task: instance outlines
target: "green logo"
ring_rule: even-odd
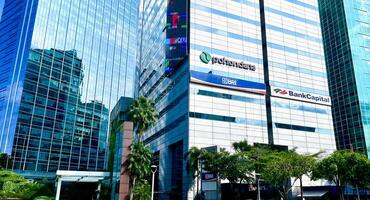
[[[209,53],[203,52],[202,53],[200,56],[200,60],[204,63],[207,64],[211,61],[212,57]]]

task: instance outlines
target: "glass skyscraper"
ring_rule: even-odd
[[[0,25],[0,151],[9,154],[8,169],[50,172],[61,170],[102,170],[106,167],[107,139],[109,123],[109,113],[121,96],[133,97],[134,91],[134,76],[136,64],[136,43],[137,35],[139,4],[136,0],[5,0],[5,4]]]
[[[291,149],[296,147],[299,153],[313,153],[323,150],[328,154],[336,149],[332,121],[331,107],[323,49],[318,6],[316,1],[287,0],[195,0],[188,1],[172,0],[144,0],[142,7],[142,42],[140,46],[140,79],[139,94],[151,98],[159,112],[159,119],[155,126],[145,133],[144,142],[148,143],[159,158],[159,199],[191,199],[195,196],[190,187],[192,182],[187,173],[184,155],[193,145],[202,148],[216,145],[230,151],[234,142],[246,140],[251,144],[257,143],[286,146]],[[207,199],[217,199],[217,193],[206,192]],[[308,178],[303,184],[309,183]]]
[[[337,146],[340,149],[347,149],[351,148],[369,155],[370,151],[370,67],[370,21],[369,19],[370,5],[368,1],[356,0],[349,1],[341,0],[319,0],[320,15],[325,52],[329,83],[332,100],[333,119]]]

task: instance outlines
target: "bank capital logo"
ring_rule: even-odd
[[[285,90],[279,89],[274,89],[275,93],[278,93],[284,95],[289,93]]]
[[[209,53],[203,52],[202,53],[200,56],[200,60],[204,63],[207,64],[211,61],[212,57]]]

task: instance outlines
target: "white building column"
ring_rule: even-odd
[[[98,184],[97,190],[97,194],[96,199],[99,200],[100,200],[101,186],[101,181],[99,181]]]
[[[57,179],[57,185],[56,194],[56,198],[54,199],[59,200],[60,198],[60,193],[62,184],[62,180],[60,176],[58,176]]]

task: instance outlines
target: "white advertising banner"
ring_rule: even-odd
[[[271,86],[271,96],[280,97],[289,99],[302,101],[319,104],[326,105],[331,105],[331,100],[329,96],[323,96],[321,95],[304,92],[293,90],[283,88],[279,87]]]

